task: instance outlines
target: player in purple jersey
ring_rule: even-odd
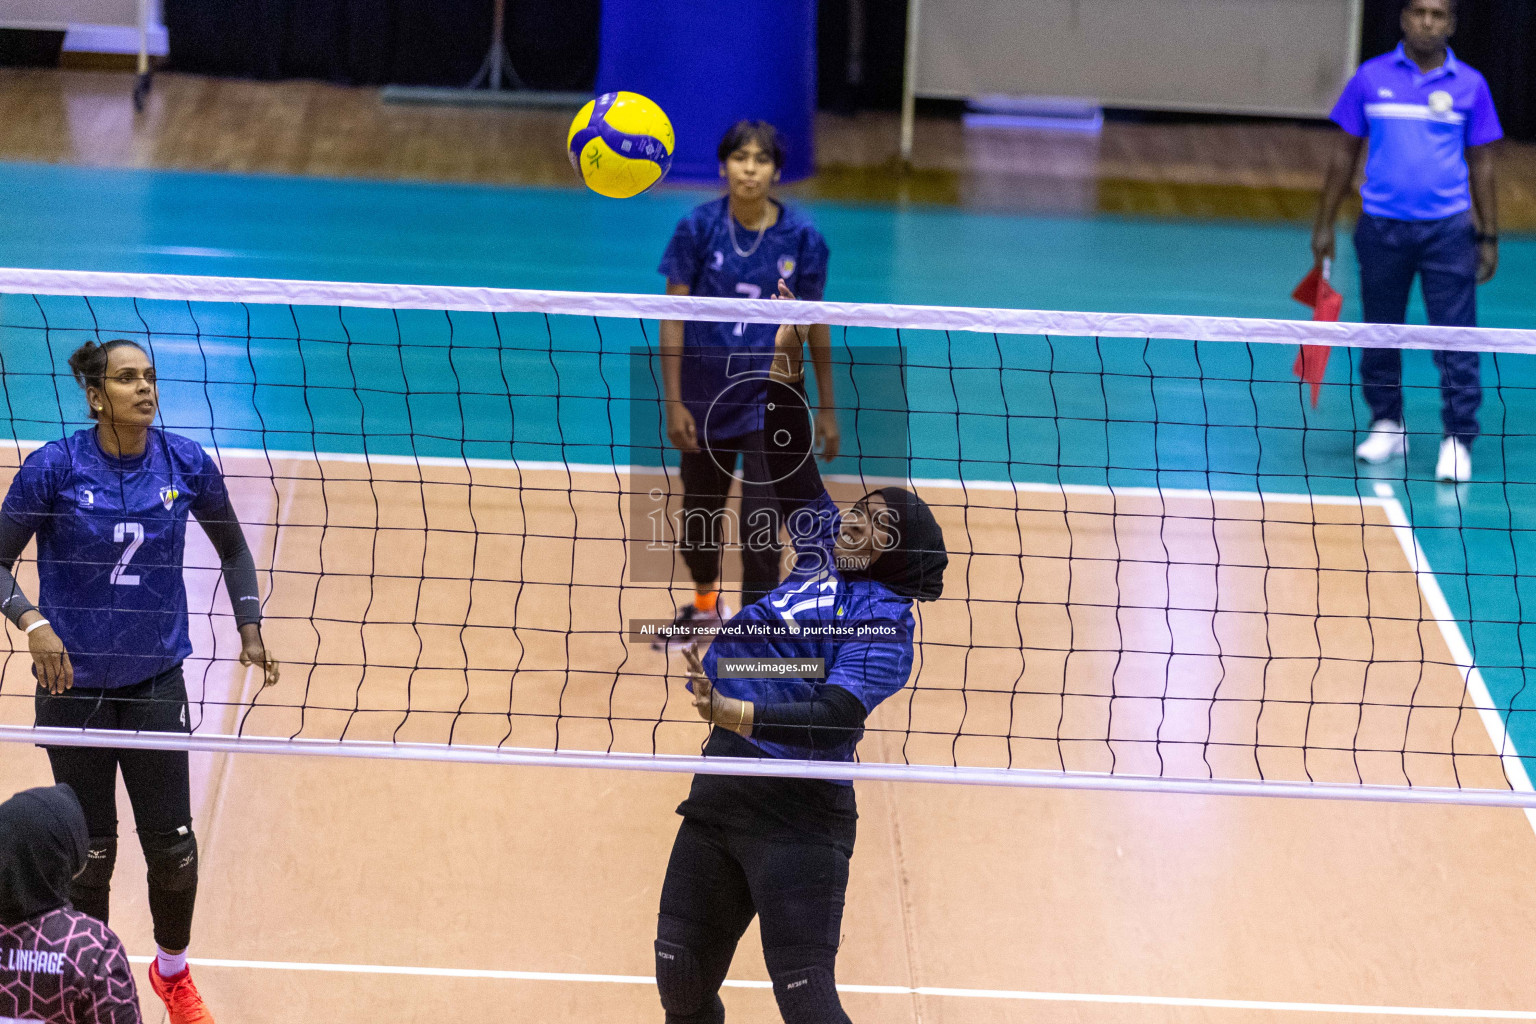
[[[742,498],[738,535],[743,561],[742,604],[751,604],[778,585],[781,516],[760,460],[762,376],[774,346],[774,326],[765,324],[662,321],[661,346],[668,440],[679,450],[683,497],[681,552],[695,584],[694,600],[679,610],[676,623],[700,625],[720,621],[729,611],[719,606],[721,526],[731,481],[741,460]],[[741,121],[727,131],[718,148],[720,172],[728,187],[726,196],[699,206],[680,221],[659,265],[669,294],[740,298],[772,297],[781,278],[807,300],[823,299],[829,251],[821,235],[805,214],[770,195],[783,163],[783,150],[774,126],[760,121]],[[815,419],[824,460],[835,458],[839,447],[828,326],[811,326],[808,340],[816,373],[819,410]]]
[[[82,345],[68,361],[97,426],[42,446],[23,461],[0,507],[0,609],[27,637],[39,684],[35,701],[37,726],[161,732],[191,732],[182,661],[191,654],[183,566],[188,515],[196,516],[218,554],[242,644],[241,663],[262,668],[265,686],[278,682],[278,665],[262,643],[256,570],[218,466],[194,440],[157,428],[158,394],[154,362],[136,343],[122,339]],[[121,768],[147,868],[149,902],[159,953],[149,972],[152,986],[166,1003],[172,1024],[212,1024],[185,964],[197,887],[197,841],[192,829],[187,751],[48,747],[54,779],[73,788],[85,812],[90,846],[87,868],[71,885],[74,907],[106,923],[117,844],[116,778]],[[38,605],[34,608],[10,572],[31,537],[37,537]]]
[[[71,907],[69,893],[72,878],[85,869],[89,850],[86,821],[78,799],[67,785],[25,790],[0,804],[0,1021],[34,1021],[52,1024],[138,1024],[141,1020],[136,990],[127,956],[118,938],[100,921]]]
[[[687,648],[695,708],[712,727],[704,752],[708,757],[852,760],[868,714],[907,683],[913,661],[913,603],[940,597],[947,557],[942,531],[923,499],[899,486],[872,491],[844,512],[832,503],[811,455],[809,414],[800,385],[802,342],[793,326],[778,330],[778,359],[764,389],[764,457],[796,547],[795,569],[782,585],[729,620],[726,633],[716,637],[702,662]],[[803,778],[695,775],[663,882],[655,947],[657,984],[668,1024],[722,1024],[725,1008],[717,995],[741,936],[756,915],[778,1008],[786,1024],[848,1024],[835,987],[835,963],[857,816],[852,785]],[[741,677],[724,673],[726,658],[748,666],[771,658],[822,663],[821,678]],[[831,639],[837,629],[850,631],[846,640]],[[865,625],[883,632],[857,633]]]

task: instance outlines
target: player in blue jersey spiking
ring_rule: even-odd
[[[720,605],[721,523],[731,482],[740,459],[742,490],[738,535],[743,562],[742,605],[752,604],[779,583],[781,516],[760,460],[762,377],[774,346],[775,328],[769,324],[662,321],[660,343],[668,439],[679,451],[683,498],[680,545],[696,589],[693,600],[679,608],[677,625],[705,626],[729,616]],[[805,300],[822,300],[827,277],[828,247],[806,214],[771,197],[785,154],[774,126],[761,121],[741,121],[727,131],[717,150],[727,195],[701,205],[680,220],[660,263],[668,294],[739,298],[772,297],[781,278]],[[836,457],[839,441],[834,401],[829,328],[820,324],[809,329],[807,339],[816,373],[819,408],[816,425],[824,460]]]
[[[218,466],[197,442],[153,426],[160,408],[155,369],[149,354],[131,340],[85,343],[68,360],[96,425],[40,447],[23,461],[0,508],[0,609],[25,633],[37,674],[37,726],[161,732],[190,732],[189,709],[181,662],[192,653],[182,568],[189,513],[197,517],[218,554],[242,644],[241,663],[261,667],[267,687],[278,681],[278,665],[262,643],[256,570]],[[106,923],[117,844],[116,778],[121,769],[147,868],[149,902],[159,954],[149,970],[152,987],[167,1004],[171,1024],[212,1024],[185,964],[197,886],[198,857],[190,807],[188,754],[184,751],[50,747],[47,751],[56,782],[69,785],[79,797],[90,833],[87,865],[70,887],[73,907]],[[38,603],[32,605],[11,572],[31,537],[37,537]]]
[[[906,685],[913,664],[914,604],[939,598],[948,561],[942,530],[924,500],[905,488],[889,486],[871,492],[844,511],[832,503],[815,465],[800,366],[804,328],[782,327],[764,395],[765,459],[797,553],[787,581],[731,619],[701,660],[686,648],[694,706],[713,727],[703,751],[707,757],[853,761],[867,715]],[[767,967],[785,1024],[848,1024],[835,984],[835,963],[857,818],[853,787],[845,782],[785,777],[698,774],[677,813],[683,815],[663,882],[655,947],[657,984],[668,1024],[722,1024],[725,1010],[718,994],[739,940],[754,916],[758,917]],[[745,679],[726,672],[727,662],[761,675]],[[795,671],[782,677],[763,664],[773,661]],[[781,282],[779,296],[792,297]]]

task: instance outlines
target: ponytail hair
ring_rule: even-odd
[[[100,343],[88,341],[75,350],[69,358],[68,364],[77,383],[83,390],[90,387],[103,388],[110,351],[125,346],[131,346],[143,352],[142,346],[131,340],[119,338]],[[88,406],[88,415],[93,420],[98,418],[96,410]]]

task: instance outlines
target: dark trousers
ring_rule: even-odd
[[[1361,275],[1361,293],[1366,323],[1404,324],[1412,281],[1418,274],[1430,324],[1440,326],[1475,326],[1478,251],[1471,214],[1465,213],[1434,221],[1405,221],[1361,215],[1354,236]],[[1432,358],[1440,374],[1444,434],[1470,444],[1480,431],[1476,415],[1482,399],[1478,352],[1435,351]],[[1362,389],[1373,419],[1403,422],[1400,349],[1362,349],[1359,370]]]
[[[148,861],[155,838],[173,835],[191,824],[188,752],[51,746],[47,750],[55,782],[69,785],[81,800],[94,857],[107,848],[114,861],[118,822],[116,793],[119,768],[133,809],[134,822]],[[133,686],[114,689],[74,688],[56,696],[39,687],[35,697],[36,724],[40,727],[80,728],[189,733],[187,694],[180,664],[166,672]],[[159,887],[150,882],[150,906],[157,943],[170,950],[186,947],[196,890]],[[111,862],[106,865],[106,879],[77,878],[71,899],[77,909],[106,922]]]
[[[833,974],[849,873],[849,855],[831,844],[781,842],[685,819],[678,831],[663,885],[658,924],[657,958],[671,957],[657,969],[668,1024],[720,1024],[725,1014],[718,994],[739,940],[754,917],[758,916],[766,961],[783,1018],[790,1024],[847,1024],[837,999]],[[679,958],[688,962],[676,975]]]
[[[764,463],[761,432],[755,432],[739,438],[715,441],[695,452],[680,454],[680,474],[684,490],[680,541],[682,556],[696,585],[710,585],[719,580],[721,568],[721,527],[731,483],[740,457],[742,465],[742,499],[738,534],[743,550],[742,606],[754,603],[779,586],[781,511]]]

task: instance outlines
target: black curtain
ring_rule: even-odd
[[[474,75],[490,46],[493,0],[164,0],[164,15],[170,39],[170,68],[195,73],[268,79],[313,78],[348,84],[463,85]],[[513,66],[526,84],[538,89],[585,90],[595,81],[600,0],[507,0],[506,35]]]
[[[900,106],[905,56],[907,12],[907,0],[820,0],[818,10],[818,106],[847,113],[860,109],[894,109]]]
[[[1536,141],[1536,3],[1531,0],[1460,0],[1458,16],[1458,30],[1450,43],[1458,58],[1484,74],[1507,138]],[[1403,0],[1365,0],[1361,55],[1364,60],[1393,49],[1401,38],[1399,23]]]

